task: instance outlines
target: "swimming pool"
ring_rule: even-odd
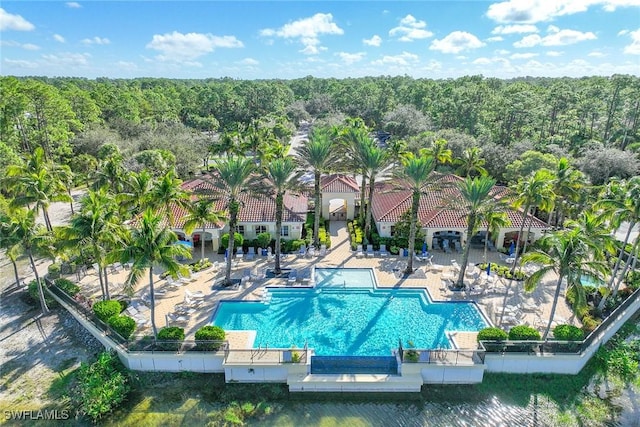
[[[307,343],[310,348],[314,348],[317,355],[386,356],[391,354],[391,350],[397,348],[400,339],[405,347],[410,340],[417,348],[451,348],[446,333],[450,331],[476,331],[488,326],[475,304],[464,302],[430,302],[425,290],[390,290],[348,287],[338,289],[339,278],[324,269],[316,269],[318,288],[304,289],[271,288],[270,303],[233,301],[221,302],[214,316],[213,324],[228,330],[256,330],[255,348],[267,345],[273,348],[303,347]],[[363,282],[366,273],[373,277],[369,269],[365,272],[344,271],[340,274],[360,276]],[[334,277],[335,281],[329,280],[322,286],[322,277]]]

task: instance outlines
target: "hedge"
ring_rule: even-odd
[[[55,285],[62,290],[68,295],[72,297],[76,295],[80,291],[80,287],[71,281],[67,279],[63,278],[60,278],[55,281]]]
[[[175,341],[177,342],[165,343],[161,344],[160,347],[167,350],[179,350],[181,343],[185,338],[184,329],[179,327],[164,327],[158,332],[157,341]]]
[[[477,342],[484,341],[502,341],[508,339],[508,334],[503,330],[499,328],[495,327],[488,327],[479,331],[477,337]]]
[[[127,339],[132,335],[136,327],[136,323],[134,319],[128,316],[124,315],[115,315],[108,319],[108,324],[119,334],[124,338]]]
[[[196,342],[201,341],[223,341],[226,335],[224,330],[218,326],[207,325],[197,330],[195,334],[195,338]],[[218,350],[221,344],[222,343],[198,343],[198,348],[205,350]]]
[[[553,329],[553,333],[554,337],[558,340],[565,341],[582,341],[584,338],[584,332],[579,328],[573,325],[563,324],[557,326]]]
[[[122,310],[122,306],[120,302],[116,300],[107,300],[96,302],[93,306],[93,310],[97,317],[101,320],[106,323],[111,317],[119,314]]]
[[[535,329],[531,327],[524,325],[514,326],[509,332],[508,337],[509,340],[518,341],[540,341],[541,337],[540,333]]]

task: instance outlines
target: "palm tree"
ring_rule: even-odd
[[[303,167],[306,167],[314,172],[314,199],[315,203],[314,210],[315,214],[314,221],[314,246],[319,248],[319,236],[318,236],[321,212],[320,187],[320,181],[322,173],[328,172],[331,168],[335,158],[333,153],[334,147],[333,141],[329,137],[329,132],[325,129],[314,129],[309,138],[304,144],[297,149],[297,154]]]
[[[337,128],[332,129],[331,131],[339,142],[342,149],[345,149],[345,156],[341,158],[337,157],[334,164],[336,167],[340,163],[339,169],[352,170],[359,171],[361,176],[360,191],[360,197],[361,207],[359,213],[359,218],[362,224],[365,221],[366,213],[365,199],[367,186],[367,180],[368,176],[366,172],[365,167],[360,159],[362,147],[365,147],[370,140],[367,128],[361,120],[354,120],[349,121],[350,125],[341,130]]]
[[[561,157],[554,171],[552,169],[552,179],[551,183],[553,192],[556,196],[556,202],[554,206],[556,213],[555,225],[562,224],[563,208],[572,201],[575,202],[580,198],[580,190],[585,186],[585,179],[584,174],[571,166],[567,158]],[[548,224],[551,223],[553,208],[549,214]]]
[[[225,219],[224,212],[218,211],[215,210],[215,203],[211,200],[203,198],[189,205],[188,206],[188,213],[184,218],[184,232],[189,235],[192,234],[196,226],[202,226],[201,245],[201,259],[205,259],[205,238],[206,226],[208,223],[213,224],[223,221]]]
[[[580,280],[583,275],[597,277],[605,272],[606,268],[605,264],[592,256],[600,250],[597,243],[584,234],[582,227],[576,224],[572,224],[566,229],[550,233],[544,236],[536,242],[536,248],[522,256],[523,262],[534,262],[542,267],[525,280],[525,290],[530,292],[541,283],[545,275],[552,271],[557,275],[557,279],[552,306],[547,326],[543,335],[543,340],[546,340],[552,325],[563,283],[566,278],[568,288],[574,288],[579,291],[583,289]],[[583,290],[579,300],[584,300]]]
[[[282,157],[271,161],[267,164],[265,172],[266,177],[275,193],[276,215],[275,257],[275,274],[279,275],[281,272],[280,258],[281,254],[281,239],[282,221],[284,209],[284,196],[287,191],[295,189],[298,184],[299,174],[296,170],[298,166],[292,157]]]
[[[448,142],[442,138],[438,138],[432,142],[430,146],[421,150],[421,154],[429,155],[435,159],[435,169],[437,170],[438,166],[453,162],[452,161],[452,151],[447,148]]]
[[[487,226],[486,229],[486,233],[484,245],[484,261],[487,262],[487,255],[489,239],[489,235],[498,235],[501,228],[506,227],[511,223],[506,212],[500,210],[502,209],[499,205],[493,210],[482,213],[481,220],[485,222]]]
[[[13,221],[9,213],[10,206],[0,195],[0,248],[5,249],[7,258],[11,261],[13,268],[16,281],[16,286],[19,286],[20,280],[17,262],[18,258],[23,254],[20,251],[18,235],[16,231],[16,225]]]
[[[20,207],[16,207],[5,212],[2,219],[3,227],[7,227],[13,235],[14,243],[7,251],[17,258],[18,254],[26,253],[35,276],[42,313],[46,314],[50,311],[46,304],[42,283],[35,264],[34,255],[39,254],[50,253],[53,240],[51,233],[47,232],[43,226],[36,223],[36,211]]]
[[[107,255],[123,240],[124,232],[121,219],[118,213],[118,205],[112,195],[104,187],[97,191],[90,191],[83,197],[81,210],[71,218],[69,226],[62,229],[63,243],[65,247],[69,247],[88,251],[98,266],[98,275],[104,299],[110,299],[107,269]]]
[[[123,165],[123,159],[119,152],[117,152],[100,161],[93,186],[94,189],[98,189],[102,187],[106,187],[110,190],[112,194],[120,194],[125,187],[128,178],[128,174]]]
[[[130,290],[139,282],[146,270],[148,270],[150,301],[150,311],[151,321],[154,337],[158,335],[155,319],[155,301],[153,271],[154,266],[161,266],[175,278],[178,273],[188,275],[188,269],[176,261],[176,257],[191,257],[190,251],[182,245],[177,244],[177,235],[167,228],[161,226],[162,218],[155,215],[151,209],[147,209],[142,216],[138,227],[132,230],[130,238],[126,243],[125,247],[115,252],[115,256],[124,263],[133,261],[131,269],[125,284]]]
[[[496,182],[493,178],[483,176],[472,179],[468,177],[457,183],[457,187],[462,197],[462,204],[461,208],[467,212],[467,228],[466,233],[467,239],[464,247],[462,263],[456,285],[457,288],[461,289],[465,286],[463,282],[468,260],[471,244],[471,238],[476,232],[481,220],[490,212],[495,210],[498,203],[490,193]]]
[[[213,185],[219,190],[219,196],[224,198],[227,202],[229,233],[228,253],[227,262],[225,273],[225,285],[231,284],[231,270],[234,245],[234,236],[236,229],[240,202],[239,198],[241,193],[252,190],[259,187],[256,179],[254,175],[255,165],[251,159],[240,157],[229,156],[215,161],[214,168],[215,174],[213,178]]]
[[[478,147],[469,147],[464,150],[461,158],[455,160],[454,163],[459,166],[456,172],[458,175],[468,177],[474,174],[478,174],[484,176],[488,173],[484,167],[485,161],[481,156],[482,150]]]
[[[413,264],[415,249],[415,239],[417,230],[418,212],[420,202],[420,198],[428,185],[433,183],[434,177],[432,173],[435,167],[435,163],[433,157],[423,154],[416,156],[412,154],[404,158],[400,169],[396,171],[395,176],[399,179],[403,189],[411,189],[412,195],[410,232],[408,243],[409,247],[409,257],[407,266],[404,273],[408,275],[413,273]]]
[[[139,214],[147,208],[151,203],[155,183],[152,175],[146,169],[130,175],[123,192],[116,195],[117,198],[122,207],[133,217]]]
[[[174,224],[174,218],[172,206],[187,208],[189,203],[189,196],[187,192],[181,188],[182,182],[176,175],[174,170],[170,170],[163,175],[153,188],[149,201],[149,206],[156,211],[164,208],[165,217],[172,228]]]
[[[619,274],[621,263],[625,255],[625,249],[630,239],[631,232],[636,225],[640,222],[640,177],[634,177],[626,181],[611,181],[607,187],[605,198],[596,203],[594,207],[604,209],[605,214],[610,221],[613,228],[618,229],[623,222],[628,222],[628,230],[622,243],[608,284],[608,288],[615,296],[619,287],[620,281],[615,286],[615,281]],[[601,301],[598,308],[602,309],[606,301],[606,295]],[[633,252],[629,260],[633,258]],[[638,245],[634,245],[636,250]]]
[[[530,211],[535,207],[539,207],[546,210],[553,206],[553,194],[550,183],[550,173],[543,169],[537,171],[526,179],[519,181],[516,187],[516,197],[512,205],[517,208],[523,205],[523,218],[517,238],[515,247],[516,249],[512,272],[513,273],[518,263],[520,243],[522,238],[525,225],[529,216],[532,223],[533,217]],[[524,243],[523,254],[526,247],[526,239]]]
[[[47,209],[52,201],[73,201],[68,194],[63,179],[64,169],[51,162],[47,162],[42,147],[37,147],[25,164],[10,165],[6,168],[7,176],[4,183],[14,197],[14,205],[21,206],[35,204],[35,211],[41,210],[47,230],[52,232],[52,226]]]

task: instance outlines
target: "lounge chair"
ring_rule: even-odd
[[[364,256],[363,250],[363,246],[361,245],[357,245],[356,254],[357,257],[361,257]]]
[[[385,257],[389,255],[389,254],[386,248],[386,244],[381,244],[380,247],[379,255],[382,257]]]
[[[312,245],[308,250],[307,253],[307,257],[314,257],[316,254],[315,249]]]
[[[249,247],[247,253],[246,259],[248,260],[252,260],[254,259],[256,254],[255,249],[254,247]]]
[[[241,279],[248,281],[251,279],[251,270],[249,269],[244,269],[243,274]]]
[[[166,321],[167,319],[167,325],[169,324],[169,320],[172,324],[179,324],[183,325],[188,323],[189,322],[189,318],[184,314],[173,313],[169,313],[165,316],[167,316]]]
[[[242,261],[244,257],[244,253],[242,247],[238,247],[236,254],[236,261]]]
[[[327,253],[327,246],[323,244],[320,249],[319,254],[319,256],[325,256]]]
[[[300,246],[298,254],[301,257],[306,257],[307,251],[306,247],[307,246],[304,245]]]
[[[371,256],[372,258],[375,254],[374,253],[373,246],[372,244],[368,244],[367,246],[366,255],[367,257]]]
[[[460,253],[462,251],[462,247],[461,246],[460,241],[456,240],[455,242],[454,240],[454,246],[457,253]]]
[[[451,250],[449,246],[449,240],[444,239],[442,244],[444,252],[449,253],[451,253]]]
[[[203,291],[192,292],[187,289],[186,291],[185,289],[185,296],[189,298],[191,300],[202,299],[205,297],[204,293],[201,292]]]

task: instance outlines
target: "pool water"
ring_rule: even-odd
[[[373,289],[375,286],[375,280],[372,269],[364,268],[319,268],[315,270],[316,286],[320,288],[332,287],[345,288],[366,288]]]
[[[450,348],[450,343],[446,335],[447,331],[476,331],[488,326],[474,303],[461,302],[430,302],[424,290],[383,290],[377,289],[337,288],[331,286],[312,289],[270,289],[271,296],[270,303],[233,301],[221,302],[212,323],[226,330],[256,330],[256,337],[253,347],[266,346],[274,348],[304,347],[305,343],[318,355],[329,356],[341,355],[358,356],[389,356],[401,340],[405,348],[410,341],[418,348]],[[319,277],[324,273],[318,269]]]

